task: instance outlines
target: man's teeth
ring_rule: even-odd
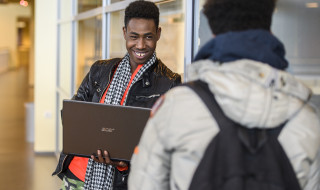
[[[135,52],[137,56],[138,55],[140,57],[144,56],[145,54],[146,53],[141,53]]]

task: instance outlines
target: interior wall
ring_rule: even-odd
[[[7,48],[9,49],[10,55],[10,59],[8,67],[8,69],[12,68],[16,68],[18,66],[17,49],[17,29],[16,25],[18,17],[31,17],[31,9],[28,5],[28,7],[24,7],[18,4],[8,3],[10,4],[4,4],[0,5],[0,30],[2,35],[0,35],[0,49]]]
[[[30,35],[30,39],[31,43],[30,42],[29,57],[29,68],[28,83],[30,87],[33,87],[34,85],[34,7],[35,6],[31,7],[31,13],[30,26],[30,32],[29,30]]]
[[[56,116],[55,112],[56,106],[56,78],[57,48],[57,1],[50,1],[36,0],[35,3],[35,57],[35,84],[34,88],[35,110],[35,137],[34,148],[35,152],[55,152],[56,140]]]

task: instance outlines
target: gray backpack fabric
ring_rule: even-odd
[[[189,188],[191,190],[268,190],[299,190],[301,189],[292,166],[283,149],[277,139],[285,123],[273,129],[256,129],[258,128],[249,129],[234,122],[225,116],[209,89],[207,84],[199,80],[184,84],[192,89],[198,94],[209,109],[219,126],[220,130],[218,134],[214,137],[207,147],[203,157],[195,172]]]

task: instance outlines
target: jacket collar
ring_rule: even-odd
[[[285,50],[283,44],[273,35],[268,31],[260,29],[256,29],[254,30],[249,30],[237,32],[230,32],[218,35],[207,43],[204,47],[200,49],[200,50],[195,58],[195,61],[203,59],[209,59],[213,61],[223,62],[221,63],[235,61],[239,59],[249,59],[261,62],[269,65],[275,68],[283,70],[288,67],[288,63],[284,56],[285,56]]]

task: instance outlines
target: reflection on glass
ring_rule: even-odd
[[[101,16],[81,21],[79,21],[78,31],[77,58],[77,79],[76,88],[79,88],[78,87],[89,70],[92,64],[97,60],[101,59],[101,33],[102,29],[101,24]]]
[[[306,84],[312,88],[316,94],[320,94],[320,56],[319,52],[320,48],[320,37],[319,39],[320,24],[319,20],[320,16],[319,8],[309,8],[304,1],[281,0],[277,3],[277,7],[273,17],[272,31],[284,44],[286,51],[286,57],[289,62],[289,71],[300,77],[302,77]],[[309,76],[313,74],[313,78]]]
[[[71,72],[72,66],[72,59],[71,61],[72,55],[72,35],[71,37],[72,31],[72,24],[70,23],[65,23],[60,25],[60,29],[59,50],[59,69],[58,74],[59,72],[58,78],[58,82],[59,86],[58,86],[62,91],[71,96],[72,94],[71,90],[71,86],[72,82],[71,83],[72,75],[71,77],[72,70]]]
[[[111,3],[114,3],[123,1],[125,0],[111,0]]]
[[[124,26],[124,9],[123,11],[119,11],[111,13],[110,22],[110,58],[123,57],[127,51],[126,49],[125,40],[124,40],[122,27]]]
[[[102,0],[78,0],[78,13],[80,13],[86,11],[102,6]]]
[[[306,7],[305,2],[301,1],[296,1],[284,0],[279,2],[277,6],[277,10],[274,15],[272,31],[279,37],[281,41],[285,44],[287,53],[287,58],[294,62],[294,64],[313,64],[315,63],[320,64],[320,53],[319,55],[320,43],[319,33],[320,29],[320,23],[318,19],[320,18],[320,13],[319,9],[310,8]],[[306,60],[311,58],[317,60]]]
[[[184,10],[184,6],[185,1],[181,0],[169,1],[171,2],[163,3],[159,4],[160,16],[160,21],[159,25],[162,29],[161,37],[158,42],[156,52],[157,50],[157,56],[172,70],[180,74],[184,73],[184,50],[185,20],[184,22],[185,15]]]
[[[210,28],[206,17],[203,13],[203,6],[205,2],[205,0],[200,0],[199,3],[199,8],[198,13],[199,15],[198,26],[196,26],[198,31],[198,33],[196,37],[196,41],[197,45],[195,48],[194,55],[195,56],[201,47],[205,44],[210,40],[211,40],[213,36]]]

